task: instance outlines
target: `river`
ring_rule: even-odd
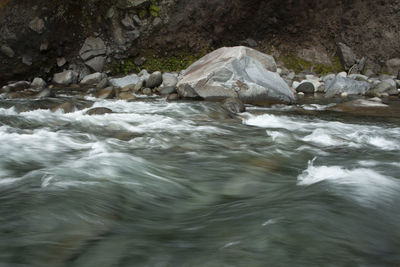
[[[57,100],[0,100],[0,266],[275,266],[400,266],[400,122],[366,117],[340,116],[324,111],[328,105],[305,104],[300,107],[307,112],[299,113],[297,107],[277,106],[270,108],[250,107],[237,118],[230,117],[214,102],[167,102],[161,99],[144,99],[132,102],[88,99],[80,102],[83,109],[67,114],[37,108],[45,102]],[[95,107],[108,107],[116,113],[92,116],[85,114],[91,101]]]

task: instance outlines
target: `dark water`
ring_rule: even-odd
[[[0,102],[0,266],[329,266],[400,266],[400,125],[365,119],[339,119],[324,112],[324,106],[306,105],[305,110],[321,110],[311,115],[296,115],[288,108],[263,109],[249,108],[250,112],[242,115],[244,121],[229,118],[215,103],[168,103],[162,100],[132,102],[116,101],[97,101],[94,106],[109,107],[117,113],[100,116],[84,116],[86,109],[68,114],[36,109],[37,101]]]

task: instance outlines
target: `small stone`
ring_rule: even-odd
[[[65,58],[63,57],[58,58],[56,59],[57,63],[57,66],[60,67],[64,66],[66,63],[67,62]]]
[[[344,92],[339,95],[343,98],[347,98],[348,97],[348,93],[346,92]]]
[[[43,41],[40,45],[40,51],[43,52],[47,51],[49,46],[48,42],[46,40],[44,43]]]
[[[249,38],[247,40],[246,38],[246,42],[245,40],[246,44],[250,47],[254,47],[253,48],[258,46],[258,45],[257,41],[253,40],[255,39]]]
[[[138,66],[142,66],[146,61],[146,58],[144,57],[139,57],[134,60],[134,64]]]
[[[315,92],[315,88],[313,84],[314,83],[308,82],[304,82],[300,84],[296,89],[297,92],[302,92],[306,94],[313,94]]]
[[[105,99],[111,99],[115,97],[116,93],[116,91],[114,87],[110,86],[110,87],[105,88],[96,93],[95,96],[96,98]]]
[[[177,93],[173,93],[173,94],[168,95],[167,100],[171,101],[174,100],[178,100],[179,99],[179,95]]]
[[[77,82],[78,76],[79,75],[75,72],[71,70],[66,70],[66,71],[59,73],[54,74],[53,78],[53,82],[57,84],[64,85],[69,85]]]
[[[14,51],[9,46],[3,45],[2,45],[0,49],[1,52],[5,55],[10,58],[13,58],[15,55]]]
[[[136,96],[129,92],[121,92],[120,94],[119,92],[118,99],[123,100],[135,100],[136,98]]]
[[[155,72],[153,72],[146,80],[146,84],[145,82],[146,87],[151,88],[153,88],[161,85],[163,81],[161,72],[157,71]]]
[[[107,50],[104,41],[100,38],[88,37],[85,41],[79,53],[80,57],[85,61],[97,56],[104,55],[105,55]]]
[[[162,22],[161,18],[157,17],[153,20],[153,23],[152,23],[154,27],[156,27],[162,24]]]
[[[30,86],[35,89],[42,88],[46,87],[46,83],[42,78],[36,77],[32,82]]]
[[[113,113],[113,111],[111,109],[102,107],[96,107],[98,108],[93,108],[87,111],[86,114],[87,115],[101,115]]]
[[[32,64],[32,57],[29,55],[23,55],[22,59],[22,63],[28,66],[31,66]]]
[[[107,78],[103,78],[96,86],[96,89],[102,89],[106,87],[107,87],[108,83],[108,79]]]
[[[152,94],[152,90],[149,88],[145,88],[145,90],[144,88],[142,92],[145,96],[146,95],[150,96]]]
[[[45,29],[45,25],[43,19],[36,17],[29,23],[29,28],[34,31],[38,33],[38,34],[42,34],[43,33]]]
[[[102,79],[106,78],[106,75],[102,73],[98,72],[92,74],[90,74],[86,76],[82,79],[80,83],[82,84],[89,85],[93,85],[99,83]]]
[[[53,93],[51,89],[50,88],[46,88],[44,89],[37,94],[36,93],[35,98],[44,98],[53,96]]]
[[[132,19],[127,13],[125,17],[125,18],[121,20],[121,23],[126,29],[131,30],[135,29],[135,27]]]

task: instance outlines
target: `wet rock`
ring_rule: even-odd
[[[200,97],[206,99],[225,99],[231,97],[239,97],[244,103],[287,102],[285,103],[294,101],[294,94],[282,78],[275,72],[277,68],[273,57],[262,53],[247,47],[240,46],[236,47],[227,47],[221,48],[205,56],[187,68],[184,72],[182,78],[177,85],[179,94],[184,97]]]
[[[175,100],[179,100],[179,95],[176,93],[172,93],[174,94],[170,94],[167,96],[167,100],[171,101]]]
[[[343,43],[338,43],[338,55],[342,65],[345,70],[349,70],[355,63],[356,65],[356,56],[352,49]]]
[[[152,90],[149,88],[144,88],[142,92],[144,95],[148,95],[148,96],[152,95]]]
[[[339,95],[342,93],[347,93],[348,95],[355,94],[364,95],[370,88],[371,87],[369,83],[361,81],[356,81],[352,79],[344,77],[340,75],[336,75],[336,77],[332,80],[326,83],[325,88],[326,86],[326,90],[325,96],[328,97],[332,97],[335,95]]]
[[[34,96],[36,98],[44,98],[53,96],[53,93],[51,89],[50,88],[46,88],[42,90],[39,93]]]
[[[79,53],[80,57],[85,61],[98,56],[105,55],[106,53],[106,47],[104,41],[100,38],[88,37],[85,41]]]
[[[164,87],[160,90],[162,91],[160,92],[162,96],[164,96],[178,92],[176,91],[176,87]]]
[[[160,86],[162,84],[163,80],[161,72],[157,71],[153,73],[145,80],[145,86],[149,88],[154,88]]]
[[[106,78],[106,75],[102,73],[98,72],[95,73],[91,74],[90,74],[86,76],[82,79],[80,83],[86,85],[93,85],[98,83],[105,78]]]
[[[42,34],[44,32],[45,28],[45,24],[43,19],[36,17],[29,23],[29,28],[34,31],[38,33],[38,34]]]
[[[17,81],[19,82],[12,83],[7,85],[2,88],[4,92],[12,92],[21,91],[26,89],[30,87],[30,83],[26,81]]]
[[[238,98],[228,98],[224,100],[222,104],[223,108],[234,114],[239,113],[245,112],[245,107],[242,101]]]
[[[121,92],[120,94],[119,92],[118,99],[123,100],[135,100],[136,98],[136,96],[129,92]]]
[[[62,71],[64,72],[54,74],[53,78],[53,82],[60,85],[69,85],[77,82],[78,78],[78,73],[75,72],[71,70],[65,70],[67,71]]]
[[[393,75],[398,75],[400,72],[400,58],[392,58],[386,62],[386,67],[389,73]]]
[[[0,48],[1,53],[2,53],[7,56],[7,57],[12,58],[16,55],[15,54],[13,50],[13,49],[6,45],[2,45]]]
[[[75,105],[71,102],[65,102],[61,104],[56,106],[51,109],[52,112],[55,112],[59,110],[63,112],[64,113],[71,113],[75,111],[76,109]]]
[[[99,57],[95,57],[89,60],[85,61],[85,63],[88,67],[94,71],[99,72],[103,71],[106,61],[106,57],[104,56],[97,56]]]
[[[354,80],[361,81],[368,81],[368,77],[364,75],[360,74],[352,74],[347,77],[350,78]]]
[[[107,87],[108,83],[108,78],[104,78],[96,85],[96,89],[102,89],[106,87]]]
[[[296,92],[302,92],[306,94],[313,94],[315,92],[315,88],[313,84],[314,83],[308,82],[304,82],[302,83],[296,88]]]
[[[121,88],[125,87],[129,85],[135,85],[141,80],[138,75],[134,74],[133,74],[120,78],[118,78],[110,79],[109,82],[111,85],[116,87]]]
[[[116,92],[115,88],[111,86],[103,89],[96,93],[95,96],[96,98],[105,99],[111,99],[115,97],[116,93]]]
[[[30,85],[31,87],[35,89],[42,88],[46,87],[47,84],[46,83],[42,78],[38,77],[34,78],[34,79]]]
[[[177,85],[178,81],[177,76],[171,73],[164,73],[162,76],[162,86],[165,87],[175,87]]]
[[[96,107],[98,108],[93,108],[89,110],[84,114],[88,115],[101,115],[113,113],[113,111],[111,109],[102,107]]]

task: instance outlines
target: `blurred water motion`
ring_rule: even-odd
[[[328,115],[318,117],[295,115],[287,108],[243,114],[243,123],[228,116],[214,103],[170,103],[160,100],[150,102],[98,101],[94,106],[111,108],[116,113],[99,116],[84,116],[86,109],[68,114],[36,109],[37,102],[17,101],[11,106],[6,101],[0,103],[0,266],[371,266],[400,266],[400,162],[400,125],[375,122],[340,121]]]

